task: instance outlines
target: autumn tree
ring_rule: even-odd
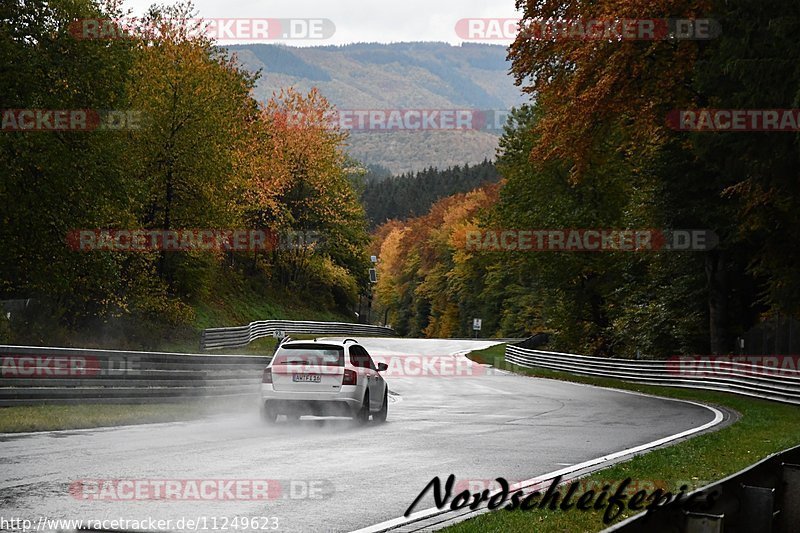
[[[61,332],[87,331],[99,338],[122,338],[136,346],[148,345],[198,324],[194,309],[212,307],[217,294],[232,294],[245,287],[247,297],[283,294],[324,311],[346,311],[367,285],[366,222],[355,192],[340,133],[314,125],[290,126],[281,115],[287,108],[307,116],[330,108],[322,96],[286,93],[263,106],[250,95],[257,76],[241,69],[237,60],[206,37],[191,5],[155,6],[129,31],[95,39],[75,38],[75,22],[82,19],[110,20],[125,17],[116,0],[14,1],[0,5],[0,57],[8,75],[0,77],[0,93],[4,108],[17,109],[121,111],[137,121],[120,129],[99,128],[93,131],[4,131],[0,138],[0,159],[4,165],[0,182],[0,298],[35,298],[54,319],[46,323],[38,319],[11,333],[23,342],[62,342]],[[203,250],[119,252],[75,250],[67,240],[71,231],[85,229],[124,230],[145,228],[157,230],[262,228],[273,231],[318,231],[325,239],[325,249],[291,246],[260,256]],[[237,320],[271,318],[247,315]]]
[[[238,150],[250,139],[248,126],[254,119],[258,107],[249,95],[256,78],[238,67],[236,62],[197,29],[205,23],[197,21],[190,5],[179,5],[166,7],[152,7],[136,32],[140,37],[129,92],[132,106],[146,118],[145,127],[132,133],[130,143],[132,170],[141,184],[137,198],[144,228],[167,230],[186,228],[232,228],[238,223],[235,196],[241,189],[241,180],[236,167]],[[161,251],[158,260],[158,273],[170,289],[184,295],[195,294],[207,282],[197,275],[198,271],[207,270],[213,260],[207,252],[177,254]]]
[[[304,95],[292,89],[279,92],[265,104],[254,127],[254,142],[246,147],[247,179],[243,205],[245,218],[252,227],[265,228],[279,235],[298,234],[301,241],[309,235],[309,244],[276,249],[271,255],[271,264],[280,283],[317,292],[322,286],[332,288],[337,305],[346,308],[366,288],[368,261],[366,250],[368,242],[365,215],[349,176],[351,162],[346,157],[344,150],[346,135],[331,125],[329,117],[334,108],[316,89]]]
[[[486,315],[488,328],[492,328],[492,318],[497,314],[486,309],[483,304],[485,295],[472,290],[480,282],[482,273],[465,265],[470,256],[464,252],[464,241],[467,230],[474,227],[480,215],[490,209],[497,199],[498,185],[489,185],[467,193],[447,197],[435,203],[428,214],[403,222],[390,221],[376,231],[380,241],[376,294],[380,304],[389,310],[392,324],[399,332],[413,336],[448,337],[470,334],[471,318]]]
[[[611,153],[623,154],[628,167],[634,170],[632,179],[658,183],[660,210],[669,225],[700,224],[719,233],[720,246],[704,255],[709,342],[713,354],[730,351],[734,336],[749,326],[762,304],[795,313],[800,280],[790,265],[796,253],[784,245],[789,228],[797,228],[798,219],[786,202],[797,194],[797,153],[791,134],[674,132],[667,127],[666,115],[675,109],[718,108],[779,108],[796,106],[798,79],[796,64],[800,50],[791,37],[800,22],[797,7],[778,2],[656,0],[606,0],[598,2],[574,1],[565,2],[516,2],[522,13],[521,26],[528,27],[540,20],[609,20],[655,18],[716,19],[722,29],[721,35],[705,40],[664,38],[652,40],[594,39],[542,39],[521,30],[509,53],[517,83],[534,98],[544,113],[534,127],[540,138],[530,152],[533,165],[559,161],[566,166],[569,181],[579,182]],[[760,303],[753,294],[759,284],[765,292]]]
[[[48,305],[64,325],[73,326],[89,318],[103,315],[125,305],[125,288],[130,279],[124,272],[124,258],[75,252],[67,246],[67,235],[71,230],[100,227],[110,220],[129,222],[135,218],[125,202],[136,186],[126,171],[123,133],[107,129],[92,131],[2,131],[0,142],[0,298],[35,298]],[[100,42],[76,39],[70,31],[70,23],[81,18],[113,18],[121,15],[116,5],[89,1],[35,1],[5,1],[0,8],[0,99],[3,109],[90,110],[130,109],[126,89],[135,55],[132,42],[123,40]],[[36,326],[31,325],[32,336],[48,332],[33,332]]]

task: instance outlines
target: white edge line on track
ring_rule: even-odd
[[[651,397],[694,405],[710,410],[714,415],[714,419],[706,424],[641,445],[616,452],[526,480],[517,483],[510,487],[509,493],[548,481],[554,478],[595,466],[622,457],[658,447],[669,442],[680,439],[704,431],[721,423],[724,419],[723,413],[714,407],[691,401],[668,398],[632,391],[613,389],[591,385],[585,385],[593,387],[636,395]],[[449,508],[438,509],[434,507],[413,513],[408,517],[400,517],[355,530],[350,533],[380,533],[411,524],[415,522],[452,512]],[[501,492],[497,491],[491,495]]]

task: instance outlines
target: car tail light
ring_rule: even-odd
[[[357,375],[355,371],[346,369],[344,371],[342,385],[357,385]]]
[[[263,374],[262,383],[268,384],[272,384],[273,382],[271,368],[265,368]]]

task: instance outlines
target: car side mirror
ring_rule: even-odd
[[[382,362],[377,364],[377,371],[380,372],[385,371],[388,369],[388,365],[385,363]]]

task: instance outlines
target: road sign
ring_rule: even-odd
[[[478,318],[474,318],[473,321],[473,330],[476,331],[480,331],[481,329],[482,323],[482,319]]]
[[[281,339],[285,337],[285,331],[279,330],[273,332],[272,336],[277,339]]]

